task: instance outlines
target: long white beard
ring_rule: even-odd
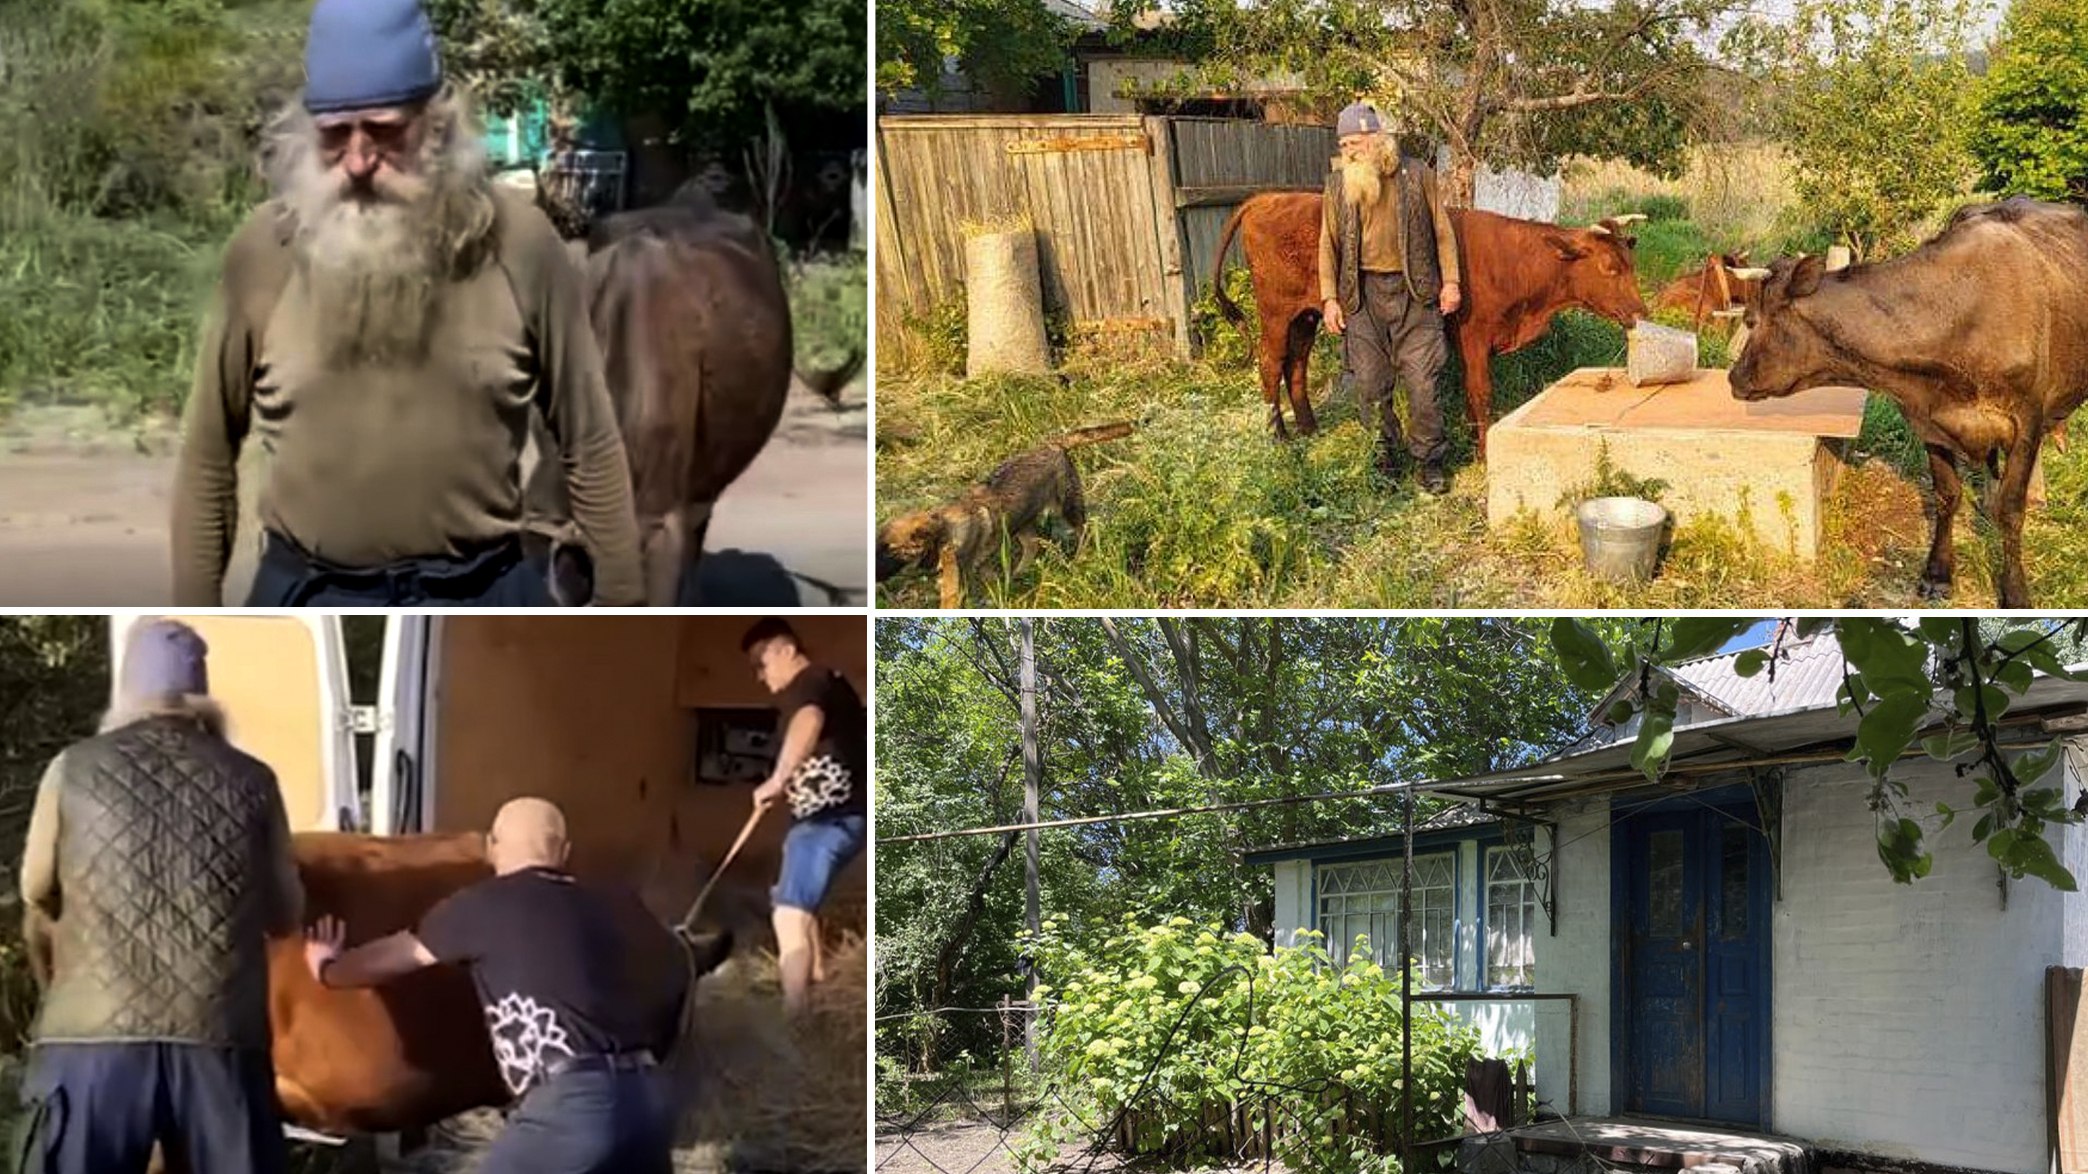
[[[1342,167],[1342,186],[1344,198],[1351,206],[1362,207],[1374,205],[1382,195],[1384,178],[1396,165],[1396,158],[1390,148],[1386,147],[1367,156],[1344,160]]]
[[[418,203],[360,202],[341,198],[310,220],[301,220],[297,249],[309,296],[312,320],[306,325],[326,365],[340,370],[370,363],[418,361],[426,356],[436,309],[438,259],[425,220],[430,210]]]

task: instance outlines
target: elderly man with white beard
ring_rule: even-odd
[[[1413,430],[1406,449],[1420,466],[1420,486],[1433,495],[1448,491],[1444,463],[1448,447],[1436,386],[1448,355],[1444,318],[1462,304],[1455,230],[1441,204],[1433,170],[1418,159],[1400,157],[1377,109],[1360,101],[1341,110],[1336,123],[1341,151],[1325,187],[1318,267],[1324,321],[1331,332],[1344,337],[1344,371],[1365,402],[1378,405],[1380,418],[1379,467],[1388,479],[1397,478],[1401,465],[1401,426],[1392,403],[1396,376],[1407,385]]]
[[[464,96],[444,80],[434,35],[418,0],[318,0],[310,20],[304,94],[271,127],[265,161],[274,196],[248,219],[228,246],[185,415],[172,525],[176,605],[219,606],[236,524],[238,457],[243,444],[258,440],[265,461],[257,502],[264,546],[247,603],[259,606],[526,606],[552,603],[545,569],[524,555],[522,458],[532,413],[540,413],[556,443],[575,522],[596,564],[596,603],[642,603],[639,545],[625,452],[586,311],[584,281],[545,216],[523,197],[492,185]]]

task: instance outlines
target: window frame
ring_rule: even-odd
[[[1459,876],[1463,842],[1414,854],[1417,874],[1422,861],[1445,860],[1448,865],[1448,885],[1428,885],[1427,891],[1449,890],[1450,920],[1447,936],[1449,983],[1438,986],[1423,982],[1415,989],[1433,993],[1466,990],[1459,982],[1458,926],[1462,923],[1462,896]],[[1404,864],[1402,857],[1374,857],[1365,859],[1312,861],[1313,928],[1321,934],[1321,945],[1336,966],[1346,966],[1354,933],[1338,944],[1328,928],[1327,903],[1330,897],[1322,880],[1328,871],[1390,866],[1396,873]],[[1384,942],[1373,939],[1373,951],[1382,966],[1397,949],[1397,897],[1400,889],[1396,885],[1387,889],[1365,889],[1331,895],[1339,898],[1385,896],[1396,898],[1389,916],[1392,931]],[[1421,927],[1422,909],[1418,896],[1424,888],[1417,884],[1415,909],[1417,949],[1426,949],[1426,940]],[[1428,966],[1425,954],[1416,953],[1424,975]],[[1350,914],[1344,910],[1340,917],[1370,916],[1369,912]]]
[[[1479,925],[1479,985],[1474,989],[1485,992],[1534,992],[1536,973],[1534,921],[1541,908],[1535,879],[1523,874],[1513,883],[1523,890],[1521,921],[1530,978],[1529,984],[1497,984],[1492,981],[1493,892],[1496,884],[1492,872],[1492,863],[1497,853],[1513,862],[1516,858],[1505,844],[1479,843],[1480,916]],[[1521,865],[1516,862],[1517,871],[1521,873]],[[1506,888],[1510,882],[1502,882],[1501,887]]]

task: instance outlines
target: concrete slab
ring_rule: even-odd
[[[1857,388],[1819,388],[1778,400],[1744,403],[1732,398],[1725,370],[1701,369],[1686,383],[1634,388],[1621,369],[1587,368],[1569,373],[1494,426],[1488,437],[1488,522],[1499,527],[1524,511],[1566,522],[1561,497],[1592,480],[1601,449],[1607,445],[1612,468],[1635,477],[1667,482],[1661,501],[1680,524],[1711,513],[1746,523],[1769,548],[1808,560],[1818,556],[1824,505],[1843,466],[1840,450],[1860,432],[1866,392]]]
[[[1687,1170],[1703,1174],[1814,1174],[1817,1159],[1812,1146],[1801,1140],[1769,1134],[1755,1134],[1705,1126],[1632,1118],[1565,1118],[1522,1127],[1508,1131],[1519,1151],[1526,1155],[1573,1159],[1592,1157],[1602,1164],[1618,1163],[1659,1170]]]

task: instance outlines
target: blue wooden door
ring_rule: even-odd
[[[1636,815],[1625,822],[1622,909],[1621,1084],[1625,1111],[1760,1127],[1762,1123],[1767,1030],[1768,884],[1765,846],[1750,810],[1698,808]]]

